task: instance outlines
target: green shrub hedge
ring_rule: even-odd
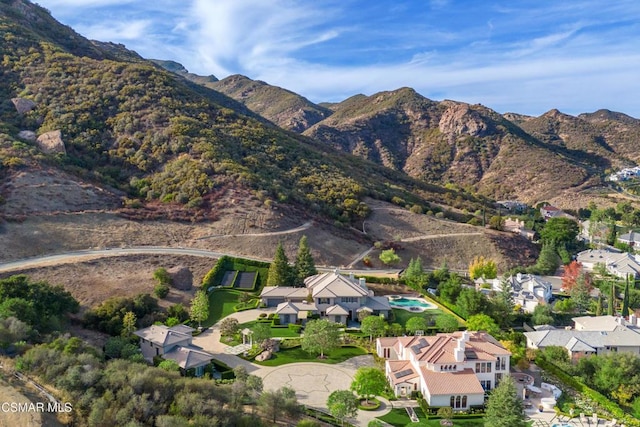
[[[370,398],[369,401],[370,406],[364,406],[360,403],[359,405],[358,403],[358,409],[364,410],[367,411],[372,411],[377,410],[381,406],[381,402],[374,398]]]

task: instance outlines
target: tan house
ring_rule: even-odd
[[[310,315],[315,315],[335,322],[345,324],[349,321],[357,320],[357,313],[363,310],[387,318],[391,309],[387,297],[376,297],[368,288],[364,278],[355,279],[353,275],[345,276],[334,270],[334,272],[318,274],[304,279],[305,287],[295,287],[277,286],[265,287],[260,295],[263,305],[270,307],[275,307],[281,324],[295,323],[306,319]]]
[[[153,362],[154,357],[159,356],[168,360],[174,360],[180,367],[183,372],[191,369],[195,369],[195,376],[201,376],[204,372],[204,367],[210,363],[214,356],[207,352],[196,346],[192,345],[192,332],[195,330],[185,325],[177,325],[172,327],[168,327],[163,325],[154,325],[134,332],[136,336],[140,337],[140,347],[143,355],[147,361]]]
[[[377,355],[385,359],[385,373],[396,396],[401,397],[408,396],[413,392],[420,391],[430,406],[449,406],[456,410],[469,410],[471,406],[483,405],[486,391],[493,389],[505,375],[509,375],[510,352],[503,347],[497,340],[487,333],[463,331],[451,334],[440,334],[433,336],[394,337],[379,338],[376,343]]]

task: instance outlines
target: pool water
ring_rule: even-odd
[[[424,309],[430,309],[437,308],[433,304],[429,303],[422,299],[414,298],[401,297],[399,298],[389,300],[389,304],[393,307],[402,308],[407,308],[416,307]]]

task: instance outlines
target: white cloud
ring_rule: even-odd
[[[87,38],[95,40],[117,42],[136,40],[143,38],[147,33],[152,23],[147,20],[135,20],[112,23],[106,25],[102,24],[89,26],[78,26],[76,30]]]
[[[319,28],[320,25],[330,19],[332,14],[330,10],[316,8],[312,5],[290,0],[266,2],[259,0],[219,0],[215,2],[204,0],[195,0],[190,10],[188,21],[179,24],[180,29],[188,28],[187,37],[205,66],[211,67],[213,72],[224,75],[236,72],[254,72],[270,64],[285,64],[293,60],[294,54],[302,49],[337,37],[341,33],[339,28]]]

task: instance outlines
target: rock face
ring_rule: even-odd
[[[469,105],[465,104],[455,104],[448,108],[442,116],[439,125],[439,129],[442,133],[458,135],[483,136],[487,133],[487,124],[481,118],[478,113],[470,109]]]
[[[23,130],[18,133],[19,137],[26,140],[31,141],[33,142],[37,140],[37,136],[35,132],[28,130]]]
[[[58,130],[47,132],[41,135],[37,139],[37,145],[44,153],[48,154],[57,153],[61,153],[66,154],[66,149],[63,141],[61,137],[61,132],[62,131]]]
[[[177,266],[167,270],[172,280],[172,286],[177,289],[187,291],[192,289],[193,283],[193,275],[191,271],[186,267],[182,266]]]
[[[19,114],[24,114],[29,111],[36,107],[36,103],[33,101],[28,99],[22,98],[12,98],[11,100]]]

